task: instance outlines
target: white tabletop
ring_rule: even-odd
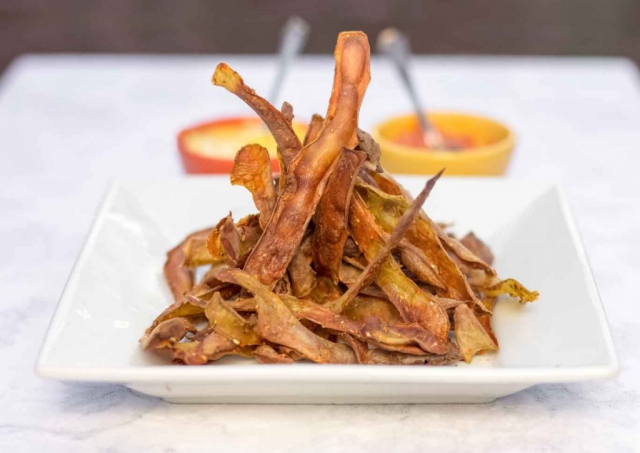
[[[210,76],[220,59],[231,63],[256,90],[265,94],[275,70],[273,60],[263,57],[199,56],[27,56],[16,61],[4,75],[0,89],[0,415],[0,452],[125,451],[371,451],[553,451],[640,451],[640,299],[632,284],[640,278],[640,200],[640,93],[636,68],[626,60],[593,58],[527,58],[423,57],[414,64],[419,90],[430,108],[475,111],[508,121],[520,138],[508,177],[562,178],[579,226],[605,306],[622,367],[621,376],[611,381],[535,387],[488,405],[356,406],[175,406],[116,386],[68,385],[35,377],[34,363],[55,305],[107,186],[114,178],[169,177],[181,175],[174,135],[182,126],[224,114],[249,113],[247,108],[224,90],[210,86]],[[326,109],[334,65],[329,58],[314,57],[300,60],[287,82],[283,97],[294,105],[299,119]],[[389,66],[374,61],[373,78],[360,116],[363,129],[391,114],[409,110],[409,104]]]

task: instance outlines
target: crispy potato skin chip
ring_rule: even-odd
[[[520,283],[514,279],[510,278],[493,285],[483,290],[484,294],[487,296],[499,296],[504,294],[508,294],[519,299],[521,303],[533,302],[537,300],[539,293],[538,291],[531,291],[526,288]]]
[[[235,71],[225,63],[220,63],[217,67],[212,78],[212,84],[223,87],[240,98],[260,116],[267,126],[274,138],[287,166],[292,158],[302,147],[300,142],[293,129],[291,124],[284,115],[267,101],[256,94],[254,90],[247,86],[237,72]]]
[[[332,278],[336,284],[339,280],[339,270],[342,259],[344,245],[348,236],[348,210],[357,176],[366,156],[363,152],[355,151],[345,148],[338,161],[337,166],[329,178],[327,187],[318,204],[314,219],[315,227],[313,239],[314,261],[319,272]]]
[[[301,245],[296,252],[289,266],[289,273],[293,294],[298,297],[304,297],[309,295],[313,289],[316,283],[316,273],[310,263],[310,258],[307,257],[307,253],[311,253],[307,244],[311,243],[311,237],[307,236],[303,241]]]
[[[358,111],[370,78],[369,65],[369,48],[366,36],[357,32],[340,34],[336,50],[336,72],[332,97],[329,106],[326,123],[318,138],[305,147],[295,156],[286,174],[284,189],[277,201],[271,220],[259,241],[246,262],[244,269],[263,283],[270,286],[283,276],[306,230],[308,224],[323,193],[329,176],[343,148],[355,144]]]
[[[257,304],[258,314],[258,322],[255,328],[256,332],[263,338],[273,343],[288,347],[301,353],[304,357],[317,363],[356,363],[356,357],[352,350],[344,345],[334,343],[318,336],[311,332],[298,321],[281,299],[266,286],[247,273],[238,269],[230,269],[219,272],[218,278],[227,282],[237,284],[253,293]]]
[[[469,232],[468,234],[463,237],[459,242],[470,251],[474,255],[488,265],[492,265],[494,261],[494,256],[489,246],[476,236],[473,232]]]
[[[269,153],[267,149],[257,144],[251,144],[245,146],[238,151],[235,157],[234,164],[230,177],[231,185],[239,185],[248,189],[251,193],[255,204],[260,214],[260,226],[264,229],[268,223],[276,201],[276,195],[271,168]]]
[[[253,356],[259,363],[274,364],[289,364],[294,362],[294,359],[289,356],[285,354],[280,353],[275,350],[270,346],[266,345],[262,345],[253,350]]]
[[[174,343],[180,341],[189,332],[196,332],[195,326],[191,322],[184,318],[177,317],[165,320],[159,323],[140,340],[142,345],[143,349],[162,349],[172,347]]]
[[[220,293],[216,292],[210,301],[206,304],[205,313],[210,325],[214,331],[230,340],[237,346],[243,347],[254,345],[259,345],[263,343],[259,336],[254,332],[253,327],[222,299]]]
[[[167,253],[167,259],[164,266],[164,275],[166,280],[173,295],[175,301],[179,301],[185,293],[193,288],[194,282],[194,275],[191,269],[185,266],[185,262],[187,259],[185,252],[185,246],[193,239],[200,239],[207,236],[211,230],[210,228],[198,231],[189,235],[179,244]]]
[[[396,307],[407,322],[419,324],[429,330],[439,339],[446,340],[449,329],[449,320],[445,311],[440,307],[432,296],[424,292],[411,280],[405,276],[395,259],[391,255],[381,266],[375,281]],[[352,236],[369,261],[373,260],[384,246],[385,241],[379,228],[363,200],[358,194],[354,194],[350,210],[350,226]]]
[[[224,262],[233,266],[242,266],[246,260],[249,254],[259,239],[263,229],[260,228],[258,216],[252,215],[243,218],[235,225],[231,214],[221,220],[211,232],[207,239],[207,247],[215,263]]]
[[[194,268],[200,266],[212,264],[215,262],[214,259],[209,252],[206,245],[207,238],[212,230],[212,228],[208,228],[197,232],[188,236],[183,242],[183,250],[185,257],[183,265],[189,268]]]
[[[471,309],[466,304],[461,304],[456,307],[454,311],[454,328],[456,340],[466,362],[470,363],[474,356],[481,351],[492,350],[497,350],[498,346],[484,328]]]
[[[324,119],[321,115],[313,114],[310,122],[303,142],[303,146],[306,146],[317,139],[320,132],[324,124]]]

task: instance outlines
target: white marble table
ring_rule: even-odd
[[[633,285],[640,277],[640,196],[640,93],[636,68],[626,60],[611,59],[428,57],[415,62],[420,90],[431,107],[476,111],[507,120],[518,133],[520,143],[508,176],[562,178],[582,234],[609,319],[622,366],[621,376],[613,381],[536,387],[485,406],[180,406],[135,394],[121,387],[69,385],[41,380],[32,370],[51,315],[107,185],[115,178],[170,177],[181,174],[174,143],[176,131],[190,123],[225,113],[248,113],[242,104],[208,82],[219,57],[81,56],[23,56],[4,74],[0,88],[0,384],[0,452],[131,451],[395,451],[569,451],[640,451],[640,300]],[[284,93],[301,118],[325,109],[332,76],[332,61],[327,58],[306,58],[296,66]],[[372,82],[360,117],[364,129],[387,115],[408,110],[409,105],[389,67],[375,61]],[[264,93],[274,71],[273,60],[255,57],[223,57],[245,76],[246,81]]]

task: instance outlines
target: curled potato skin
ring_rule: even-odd
[[[286,269],[301,241],[308,224],[323,193],[328,179],[344,147],[355,144],[358,111],[370,79],[369,64],[369,47],[366,35],[358,32],[341,34],[336,47],[336,71],[333,91],[324,127],[316,140],[305,147],[295,156],[285,176],[284,188],[277,201],[271,219],[258,243],[247,260],[244,269],[266,285],[272,285],[284,275]]]
[[[240,98],[256,112],[265,123],[273,136],[282,155],[286,166],[301,148],[301,144],[293,129],[290,121],[282,113],[263,98],[257,95],[254,90],[246,85],[238,73],[225,63],[220,63],[217,67],[212,78],[212,84],[223,87]]]
[[[366,157],[365,153],[344,148],[336,168],[329,178],[326,191],[319,201],[314,219],[315,227],[313,239],[314,261],[320,274],[331,277],[336,284],[339,280],[339,272],[344,246],[348,236],[348,210],[357,176],[361,166]]]

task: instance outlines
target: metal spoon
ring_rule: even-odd
[[[394,28],[386,28],[378,34],[377,41],[377,50],[391,60],[395,65],[410,97],[423,134],[424,143],[428,148],[443,149],[448,147],[442,135],[427,118],[410,76],[408,66],[411,53],[409,40],[406,35]]]
[[[273,81],[268,99],[272,105],[276,105],[285,77],[290,67],[292,62],[303,49],[306,43],[309,32],[309,25],[304,19],[296,16],[289,18],[281,30],[281,35],[279,49],[279,63],[276,76]]]

